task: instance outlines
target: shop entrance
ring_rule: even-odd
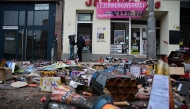
[[[146,55],[147,53],[147,26],[145,25],[132,25],[131,28],[131,46],[130,44],[131,48],[131,54]]]
[[[50,59],[51,57],[51,49],[53,45],[54,34],[55,18],[54,16],[55,12],[55,4],[53,3],[41,3],[41,6],[38,2],[37,4],[33,3],[16,3],[12,4],[8,3],[4,3],[0,4],[1,9],[0,11],[0,15],[2,15],[0,18],[0,25],[2,25],[2,29],[0,29],[0,35],[3,37],[0,37],[0,48],[3,52],[0,52],[0,58],[8,59],[27,60]]]
[[[131,25],[131,40],[130,38],[131,44],[131,54],[142,55],[147,55],[147,25]],[[156,28],[156,52],[157,52],[156,54],[160,53],[159,52],[159,45],[160,47],[159,42],[160,37],[159,35],[160,29],[158,28]]]

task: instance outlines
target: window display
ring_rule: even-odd
[[[110,52],[113,53],[121,53],[128,54],[128,53],[129,49],[128,51],[129,45],[128,47],[129,39],[129,23],[113,22],[111,24],[111,47]]]

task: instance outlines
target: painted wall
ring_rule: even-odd
[[[169,34],[169,30],[180,30],[175,28],[177,27],[175,26],[180,26],[180,1],[161,1],[162,5],[160,6],[163,7],[157,10],[158,11],[167,11],[167,13],[161,17],[161,24],[160,31],[161,29],[160,38],[160,52],[161,54],[165,54],[169,55],[171,51],[179,50],[179,45],[173,45],[169,44]],[[164,43],[163,40],[167,41],[168,43],[168,44]]]
[[[93,6],[86,6],[85,3],[88,0],[65,0],[65,5],[64,26],[63,45],[63,53],[69,53],[69,42],[68,35],[75,33],[73,32],[77,32],[76,29],[77,25],[76,24],[76,20],[77,10],[82,11],[89,10],[94,12],[93,18],[93,22],[92,41],[92,53],[95,54],[110,54],[110,19],[97,19],[96,16],[96,7],[92,5]],[[155,11],[161,11],[167,13],[161,16],[161,23],[160,32],[161,30],[160,38],[161,36],[160,45],[161,47],[160,52],[165,54],[169,54],[171,52],[170,51],[178,49],[180,47],[177,45],[169,45],[164,43],[163,40],[165,40],[169,42],[169,30],[176,30],[174,26],[179,26],[179,17],[180,5],[180,1],[165,1],[159,0],[161,1],[161,5],[160,9],[155,9]],[[96,42],[96,37],[97,27],[106,27],[107,29],[107,42]],[[156,3],[157,0],[155,0]],[[136,1],[138,0],[134,0]]]

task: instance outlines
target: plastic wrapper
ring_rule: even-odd
[[[88,101],[83,97],[76,93],[71,90],[71,88],[65,85],[62,85],[62,86],[55,88],[56,89],[52,92],[51,96],[51,100],[57,102],[69,104],[80,108],[87,109],[91,109],[91,108],[93,104],[94,103],[92,103]]]

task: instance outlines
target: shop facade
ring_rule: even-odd
[[[58,44],[56,52],[57,52],[57,57],[61,57],[62,41],[61,43],[62,33],[62,28],[63,20],[62,22],[63,3],[62,1],[52,0],[41,0],[39,3],[39,0],[1,0],[0,3],[0,27],[1,25],[0,32],[0,59],[13,60],[11,59],[22,60],[40,60],[38,59],[47,60],[51,60],[52,54],[53,43],[56,38],[55,39],[56,36],[58,40],[57,42]]]
[[[83,50],[84,55],[87,54],[88,56],[93,55],[99,55],[103,54],[108,56],[112,54],[120,56],[125,54],[137,56],[146,56],[147,52],[147,25],[148,13],[147,2],[136,0],[132,2],[129,2],[125,0],[102,0],[105,2],[97,3],[93,2],[99,0],[82,0],[78,1],[74,0],[66,0],[65,3],[64,22],[64,26],[63,28],[64,32],[63,37],[63,50],[62,59],[68,58],[69,52],[69,41],[68,36],[74,33],[77,33],[77,36],[83,36],[83,37],[87,43],[85,48]],[[179,33],[179,26],[180,18],[179,20],[180,10],[180,1],[166,1],[158,0],[160,1],[155,0],[155,8],[156,30],[156,48],[157,54],[169,54],[171,51],[179,49],[179,43],[172,42],[172,38],[178,40],[179,36],[174,36],[172,37],[171,33]],[[118,2],[113,7],[113,3]],[[125,11],[122,10],[125,5]],[[134,3],[137,4],[130,5]],[[109,8],[110,10],[105,10]]]

